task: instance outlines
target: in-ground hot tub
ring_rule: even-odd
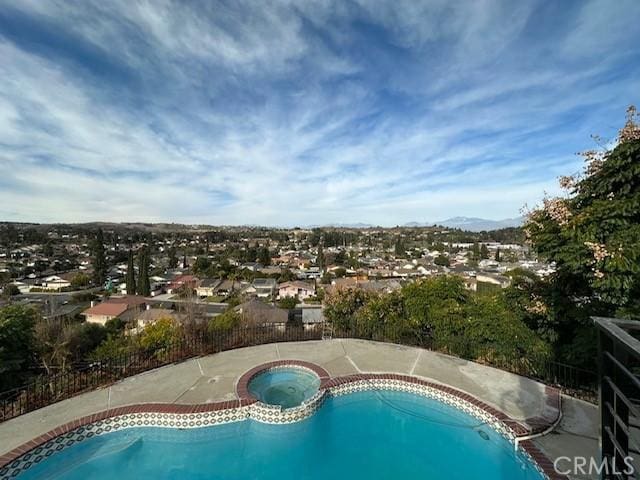
[[[267,404],[280,406],[284,409],[295,407],[300,405],[318,392],[320,385],[320,378],[313,372],[305,368],[293,366],[288,366],[265,370],[250,379],[247,386],[248,392],[254,397],[263,403]]]

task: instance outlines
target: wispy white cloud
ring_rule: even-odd
[[[553,191],[557,175],[579,170],[580,161],[573,153],[589,146],[588,133],[613,134],[627,103],[638,102],[640,51],[622,32],[640,8],[636,2],[618,3],[611,14],[599,0],[573,6],[530,2],[487,1],[458,4],[441,1],[274,2],[257,10],[252,2],[183,3],[179,2],[0,2],[0,168],[0,202],[8,219],[46,221],[134,220],[212,223],[309,224],[360,221],[389,225],[465,214],[494,218],[516,216],[524,203],[534,203],[547,191]]]

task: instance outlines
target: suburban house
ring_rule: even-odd
[[[317,266],[311,266],[311,267],[304,269],[299,270],[297,274],[298,278],[314,279],[318,279],[321,278],[322,274],[321,269]]]
[[[241,287],[241,282],[233,280],[223,279],[213,279],[208,278],[200,280],[195,289],[198,296],[201,297],[209,297],[218,295],[224,297]],[[255,291],[250,292],[255,294]]]
[[[128,305],[123,303],[114,303],[102,302],[82,312],[82,314],[85,318],[86,322],[91,323],[95,323],[105,325],[107,321],[111,320],[117,317],[122,317],[128,309]]]
[[[216,289],[222,282],[222,280],[217,278],[206,278],[201,280],[199,284],[196,288],[196,292],[199,297],[210,297],[216,295]]]
[[[53,290],[58,291],[64,288],[67,288],[71,286],[71,282],[61,277],[56,275],[52,275],[44,279],[42,287],[48,290]]]
[[[240,266],[240,269],[244,269],[252,271],[257,271],[264,267],[262,264],[254,262],[248,262],[250,263],[245,263]]]
[[[262,298],[274,297],[277,286],[277,283],[275,279],[271,278],[257,278],[253,281],[252,286],[255,291],[255,296]]]
[[[192,289],[196,289],[199,284],[199,278],[193,275],[186,274],[180,275],[171,281],[167,288],[167,292],[171,294],[175,294],[183,287],[187,287]]]
[[[402,278],[417,277],[421,275],[421,272],[417,270],[410,264],[407,264],[393,270],[393,276]]]
[[[364,290],[379,292],[390,293],[394,291],[400,290],[402,286],[401,282],[397,279],[383,279],[379,280],[370,280],[367,282],[362,282],[358,284],[358,287]]]
[[[289,282],[284,282],[278,286],[278,297],[280,298],[293,297],[297,297],[300,301],[311,297],[314,297],[316,293],[314,284],[312,284],[300,281],[291,281]]]
[[[151,296],[155,296],[164,292],[164,290],[168,283],[167,279],[163,277],[159,276],[151,276],[150,278]]]
[[[243,325],[250,326],[275,326],[278,331],[284,331],[286,324],[289,319],[289,311],[272,305],[267,304],[255,298],[236,307],[236,311],[241,315]]]
[[[499,263],[492,259],[484,259],[479,261],[478,265],[480,269],[487,271],[497,271],[497,270],[500,265]]]
[[[237,289],[240,285],[240,283],[234,280],[225,279],[227,280],[222,280],[220,284],[216,286],[214,292],[219,295],[226,296],[230,294]]]
[[[108,321],[117,317],[125,321],[130,321],[136,314],[144,309],[146,304],[145,297],[131,296],[113,297],[101,303],[96,304],[92,303],[91,307],[82,313],[88,323],[97,323],[103,325]]]
[[[259,270],[261,274],[268,275],[280,275],[282,272],[282,268],[278,266],[269,266],[262,268]]]
[[[476,274],[476,290],[478,289],[478,285],[483,283],[486,284],[490,284],[496,286],[500,288],[505,288],[509,286],[511,282],[511,278],[503,275],[488,273]]]

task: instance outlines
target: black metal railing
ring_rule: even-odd
[[[599,330],[599,374],[601,430],[601,452],[605,467],[602,474],[602,479],[629,479],[636,478],[636,472],[640,466],[640,341],[634,337],[640,330],[640,322],[636,321],[605,318],[594,318]]]
[[[0,393],[0,422],[4,421],[85,392],[109,385],[121,379],[169,364],[200,356],[238,348],[270,343],[315,340],[326,338],[327,330],[323,324],[317,324],[308,329],[298,325],[272,325],[237,328],[188,336],[175,343],[150,349],[139,349],[131,350],[104,361],[97,361],[78,368],[53,375],[39,376],[23,387]],[[455,349],[445,349],[444,353],[489,365],[543,382],[561,387],[571,394],[595,401],[597,378],[596,373],[552,361],[545,357],[537,358],[516,353],[505,355],[497,355],[489,347],[483,353],[467,348],[466,340],[461,338]],[[331,329],[331,337],[371,340],[433,349],[432,340],[428,335],[421,335],[391,327],[373,330],[344,329]]]

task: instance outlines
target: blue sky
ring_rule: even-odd
[[[386,225],[438,220],[458,215],[496,219],[518,216],[522,205],[538,203],[545,192],[556,193],[556,177],[580,171],[583,162],[574,153],[594,146],[590,134],[613,139],[629,103],[640,104],[640,49],[636,36],[640,7],[638,0],[564,1],[330,1],[82,1],[0,0],[0,220],[55,222],[112,221],[167,221],[191,223],[289,225],[363,222]]]

